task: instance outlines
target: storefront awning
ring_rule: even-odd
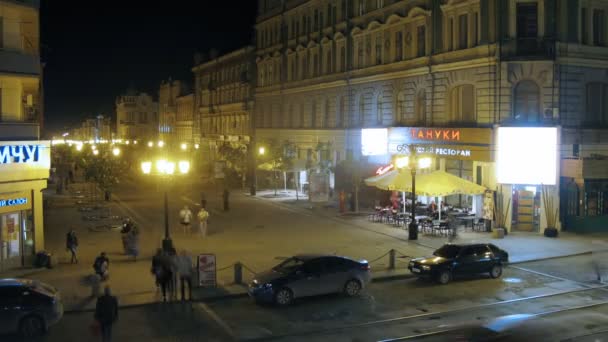
[[[487,188],[474,183],[441,170],[437,170],[427,174],[420,174],[416,176],[416,194],[427,196],[445,196],[457,194],[474,195],[483,194]],[[410,170],[394,170],[380,176],[375,176],[365,180],[365,184],[384,190],[411,192],[412,188],[412,178]]]

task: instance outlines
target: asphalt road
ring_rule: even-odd
[[[598,276],[608,259],[598,254],[522,264],[506,268],[501,279],[491,279],[486,276],[458,279],[444,286],[418,279],[398,280],[374,283],[356,299],[335,295],[298,300],[292,307],[278,309],[272,306],[261,306],[246,298],[195,304],[191,306],[179,304],[170,305],[154,304],[122,310],[115,332],[115,341],[219,341],[242,340],[319,341],[374,341],[419,335],[470,325],[483,325],[500,316],[515,314],[543,314],[530,322],[536,332],[545,332],[542,341],[603,341],[608,320],[608,310],[604,304],[608,299],[608,293]],[[222,211],[220,192],[207,192],[211,216],[210,226],[213,233],[204,240],[173,229],[176,246],[195,252],[210,251],[222,256],[218,262],[219,266],[240,260],[245,253],[250,258],[242,261],[257,270],[278,262],[277,258],[303,252],[333,252],[370,259],[392,248],[404,249],[404,242],[379,234],[351,227],[298,211],[283,208],[242,196],[233,196],[231,212]],[[152,183],[135,185],[131,183],[124,185],[116,194],[151,241],[158,241],[163,232],[162,193]],[[67,315],[43,340],[48,341],[80,341],[91,339],[89,328],[93,314],[86,312]],[[177,227],[179,209],[186,203],[196,210],[201,191],[191,184],[183,183],[172,188],[170,194],[170,221]],[[407,245],[408,250],[419,255],[427,254],[429,250],[413,245]],[[381,260],[372,265],[372,270],[385,266]],[[145,246],[144,254],[152,254],[154,246]],[[117,273],[114,281],[120,281]]]

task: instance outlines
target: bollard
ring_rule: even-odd
[[[242,265],[240,262],[236,262],[234,266],[234,283],[237,284],[242,284]]]
[[[393,249],[392,248],[389,252],[389,269],[391,269],[391,270],[395,269],[395,265],[396,251]]]

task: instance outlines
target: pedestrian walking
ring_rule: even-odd
[[[101,254],[96,258],[94,262],[93,267],[95,271],[95,274],[99,275],[102,281],[106,280],[109,276],[109,259],[106,254],[105,252],[101,252]]]
[[[224,211],[228,211],[229,209],[229,199],[230,193],[228,189],[224,189],[223,196],[223,201]]]
[[[158,248],[156,254],[152,257],[151,273],[154,275],[157,289],[159,289],[161,284],[161,278],[163,269],[162,268],[162,259],[163,253],[162,249]]]
[[[170,280],[170,295],[173,300],[177,299],[178,276],[179,262],[179,257],[175,248],[171,248],[168,252],[171,277]]]
[[[206,237],[207,231],[208,220],[209,216],[210,216],[208,211],[203,207],[202,207],[197,214],[197,217],[199,221],[199,232],[200,230],[201,237]]]
[[[117,298],[111,295],[111,291],[109,286],[105,286],[104,295],[97,299],[96,307],[94,316],[95,320],[99,323],[101,330],[102,342],[110,342],[112,333],[112,326],[118,319],[118,303]]]
[[[139,231],[137,227],[133,227],[131,230],[127,235],[127,244],[128,250],[127,248],[128,255],[130,255],[131,256],[133,261],[136,261],[139,253]]]
[[[207,205],[207,201],[205,192],[201,192],[201,207],[205,209],[206,209]]]
[[[67,250],[69,250],[71,254],[71,263],[78,263],[77,254],[78,243],[78,239],[76,234],[73,228],[67,233],[66,240],[66,246]]]
[[[186,250],[182,250],[178,260],[178,269],[180,281],[181,289],[181,300],[185,302],[185,288],[187,284],[188,290],[188,298],[191,302],[192,298],[192,259]]]
[[[186,205],[180,212],[179,214],[180,218],[180,222],[184,230],[184,234],[185,234],[190,231],[190,226],[193,214],[192,213],[189,207]]]

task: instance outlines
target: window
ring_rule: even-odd
[[[348,124],[347,119],[346,113],[347,113],[346,109],[347,105],[346,98],[345,96],[342,96],[340,100],[340,108],[338,113],[337,114],[337,122],[336,126],[339,127],[347,127]]]
[[[380,35],[379,34],[376,38],[376,47],[375,51],[376,55],[376,64],[382,64],[382,36]]]
[[[581,8],[581,43],[588,46],[589,40],[588,24],[587,9],[585,8]]]
[[[586,95],[586,110],[585,123],[590,124],[608,124],[608,83],[595,82],[587,84]]]
[[[398,94],[397,99],[397,120],[401,121],[402,123],[406,118],[406,96],[404,91],[403,91]]]
[[[425,26],[423,25],[417,27],[417,57],[421,57],[426,55],[426,37]]]
[[[331,73],[332,71],[332,61],[331,56],[332,58],[331,51],[328,51],[326,55],[326,64],[325,69],[327,73]]]
[[[516,26],[517,30],[517,39],[536,39],[538,35],[538,7],[537,3],[517,3],[517,9],[516,18],[517,22]]]
[[[403,58],[403,35],[402,31],[400,31],[395,34],[395,61],[397,62],[402,60]]]
[[[478,25],[479,17],[477,12],[476,11],[473,15],[472,35],[472,46],[477,46],[478,42]]]
[[[326,100],[325,103],[325,108],[322,119],[320,125],[320,127],[329,127],[328,118],[329,118],[330,104],[330,100]]]
[[[316,102],[314,99],[311,104],[311,127],[316,127],[317,125],[317,117],[316,108],[317,110]]]
[[[314,12],[314,25],[313,30],[316,31],[318,30],[319,24],[319,13],[317,9],[315,9]]]
[[[340,20],[345,20],[347,17],[348,11],[347,4],[347,0],[343,0],[341,1],[341,5],[342,19]]]
[[[378,125],[382,125],[383,123],[384,110],[383,105],[383,98],[382,94],[379,94],[377,98],[377,110],[376,112],[377,116],[377,120],[376,120]]]
[[[540,92],[539,88],[535,82],[527,80],[525,80],[518,83],[514,91],[514,118],[519,121],[536,122],[540,120]]]
[[[453,36],[454,26],[454,22],[453,18],[450,18],[447,30],[447,45],[448,43],[447,49],[448,51],[452,51],[453,49],[453,41],[454,37]]]
[[[426,120],[426,91],[423,89],[418,92],[416,99],[416,106],[415,110],[416,116],[416,121],[419,125],[420,124],[424,123]]]
[[[451,91],[450,96],[451,121],[474,122],[475,120],[475,106],[474,87],[471,85],[462,85],[456,87]]]
[[[363,95],[361,95],[359,99],[359,111],[357,120],[355,120],[355,124],[358,125],[362,125],[364,121],[365,115],[365,96]]]
[[[460,15],[458,19],[459,21],[458,44],[458,48],[460,49],[464,49],[468,47],[468,19],[466,14],[462,15]]]
[[[319,60],[319,54],[315,54],[313,57],[313,75],[315,78],[318,74]]]
[[[603,10],[595,9],[593,12],[593,42],[595,46],[606,46],[605,33],[606,30],[605,25],[605,20],[606,12]]]
[[[340,71],[342,72],[346,70],[346,57],[345,46],[343,46],[341,48],[339,64],[340,62]]]

